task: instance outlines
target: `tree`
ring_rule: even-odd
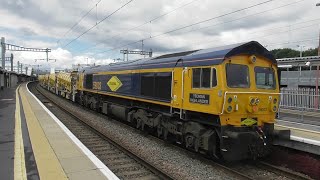
[[[316,48],[313,49],[311,48],[305,51],[303,51],[303,56],[317,56],[318,54],[318,49]]]
[[[287,48],[283,48],[281,49],[275,49],[271,50],[271,52],[275,57],[277,59],[284,58],[288,58],[299,57],[301,52],[293,49]],[[307,50],[302,52],[302,55],[303,57],[308,56],[317,56],[317,48],[311,48]]]

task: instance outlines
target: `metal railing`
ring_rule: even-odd
[[[281,96],[280,107],[284,108],[293,109],[304,109],[313,111],[316,110],[320,110],[319,102],[320,98],[320,94],[317,94],[316,89],[312,88],[299,88],[293,89],[285,88],[281,88]]]
[[[280,91],[281,92],[280,99],[280,104],[278,114],[278,118],[283,118],[284,114],[292,114],[296,116],[294,117],[300,121],[300,122],[304,122],[305,118],[305,116],[315,117],[315,119],[320,119],[320,96],[318,92],[317,93],[315,88],[294,88],[296,89],[288,88],[281,88]]]

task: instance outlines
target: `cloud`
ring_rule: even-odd
[[[127,2],[129,0],[101,0],[99,4],[95,6],[98,0],[14,0],[5,0],[1,3],[0,12],[1,17],[0,26],[0,33],[5,36],[7,42],[28,47],[51,48],[50,58],[55,58],[58,62],[34,62],[34,58],[46,58],[46,53],[14,52],[16,59],[29,64],[39,63],[44,66],[53,66],[59,68],[69,68],[73,64],[82,64],[87,63],[87,57],[89,63],[106,64],[118,58],[123,58],[123,55],[119,53],[120,49],[141,49],[143,44],[140,40],[144,39],[144,50],[152,49],[154,55],[212,47],[252,40],[257,40],[270,49],[275,48],[288,47],[297,48],[296,44],[302,44],[308,48],[317,46],[318,33],[320,20],[302,24],[295,24],[320,17],[320,7],[315,7],[316,1],[304,0],[294,4],[294,1],[288,0],[275,1],[243,11],[218,18],[213,18],[261,2],[257,0],[240,1],[236,0],[223,1],[201,0],[160,0],[156,1],[144,0],[135,0],[119,11],[114,14],[69,45],[64,46],[69,42],[80,35]],[[211,18],[212,20],[173,32],[162,35],[163,33]],[[92,7],[92,11],[70,31],[71,27]],[[140,58],[142,56],[130,55],[129,59]]]

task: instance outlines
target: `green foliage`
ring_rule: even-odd
[[[313,48],[315,49],[309,49],[305,51],[303,51],[303,56],[317,56],[318,54],[318,48]]]
[[[296,50],[288,48],[284,48],[280,49],[275,49],[271,50],[271,52],[275,57],[275,58],[279,59],[277,58],[287,58],[298,57],[300,56],[300,52]],[[305,56],[317,56],[318,50],[317,48],[313,48],[312,50],[310,47],[310,49],[303,51],[302,54],[303,58]]]

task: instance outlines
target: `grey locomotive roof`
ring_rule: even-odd
[[[259,43],[255,41],[251,41],[249,42],[241,43],[218,47],[206,49],[196,50],[190,51],[164,55],[152,58],[140,59],[124,62],[116,63],[112,63],[108,65],[104,65],[92,67],[83,68],[80,72],[89,73],[93,73],[109,71],[116,71],[125,70],[142,69],[163,68],[186,67],[212,65],[213,65],[222,63],[225,58],[241,54],[258,55],[262,56],[271,61],[272,63],[277,64],[277,62],[272,54],[265,48]]]

